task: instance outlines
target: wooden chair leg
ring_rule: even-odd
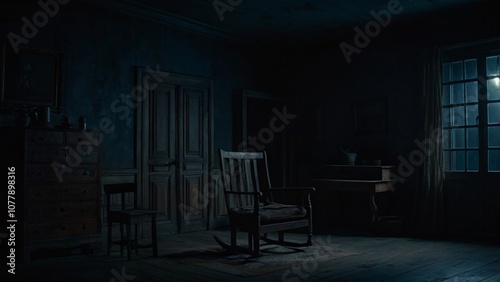
[[[138,245],[138,226],[139,225],[135,224],[135,239],[134,243],[135,249],[136,254],[138,254],[138,248],[139,250]]]
[[[256,257],[260,255],[260,234],[257,232],[253,234],[253,256]]]
[[[124,224],[120,223],[120,255],[123,256],[123,245],[125,236],[124,235],[124,230],[123,225]]]
[[[252,250],[253,248],[252,249],[253,243],[253,237],[251,232],[248,232],[248,248]]]
[[[131,234],[131,224],[126,224],[127,234],[127,255],[129,262],[131,259],[131,243],[132,239]]]
[[[236,234],[237,236],[236,231],[237,233],[236,227],[232,226],[231,227],[231,245],[232,247],[236,247],[237,243],[236,245]]]
[[[280,243],[283,243],[284,241],[284,233],[283,231],[279,231],[278,234],[278,239]]]
[[[112,242],[112,222],[109,222],[108,220],[108,229],[107,246],[107,255],[110,255],[111,248]]]
[[[152,218],[152,232],[153,256],[156,257],[158,256],[157,236],[156,216],[157,215],[153,215]]]

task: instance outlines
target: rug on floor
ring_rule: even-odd
[[[334,260],[349,256],[356,255],[357,253],[342,249],[337,246],[319,245],[315,245],[308,247],[297,248],[272,245],[261,245],[262,257],[253,258],[245,254],[232,254],[227,252],[221,248],[216,248],[198,251],[191,251],[175,254],[171,254],[167,256],[171,259],[175,259],[180,263],[192,266],[196,266],[237,276],[244,277],[253,277],[263,275],[281,270],[292,269],[292,267],[301,267],[305,269],[316,269],[318,263]]]

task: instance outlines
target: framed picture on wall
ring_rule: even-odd
[[[377,100],[373,100],[357,103],[354,110],[355,114],[355,129],[356,133],[365,134],[378,134],[387,132],[387,103],[386,99],[381,99]]]
[[[62,54],[44,50],[28,48],[20,48],[17,55],[8,44],[4,44],[2,50],[2,59],[0,80],[1,102],[5,104],[24,104],[32,106],[47,106],[57,109],[61,107],[62,65]]]

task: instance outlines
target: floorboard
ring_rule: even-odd
[[[295,267],[289,267],[260,276],[241,277],[224,272],[186,263],[172,254],[212,249],[217,250],[218,246],[213,239],[214,234],[229,243],[229,235],[227,231],[204,231],[172,235],[159,238],[159,257],[154,258],[150,249],[140,249],[139,254],[133,254],[132,261],[128,262],[125,255],[120,257],[119,248],[115,246],[110,256],[102,253],[87,255],[75,255],[67,257],[47,258],[20,264],[14,281],[75,281],[149,281],[282,281],[447,281],[451,282],[464,281],[482,281],[487,282],[500,281],[500,244],[485,244],[389,237],[330,235],[319,235],[314,237],[314,244],[351,252],[355,254],[328,261],[315,261],[315,257],[303,258],[309,261]],[[304,234],[287,234],[291,240],[304,241]],[[246,237],[242,233],[238,241],[246,245]]]

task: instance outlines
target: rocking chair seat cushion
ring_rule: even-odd
[[[307,210],[303,207],[299,205],[289,205],[271,202],[265,204],[261,203],[259,206],[261,222],[265,223],[272,222],[293,220],[303,218],[307,215]],[[254,215],[254,205],[249,205],[236,208],[231,208],[230,211],[233,215],[237,216],[246,217]]]

